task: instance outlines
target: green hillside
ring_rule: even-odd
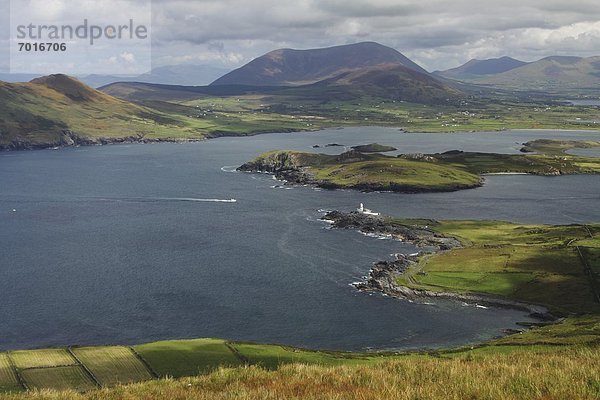
[[[130,139],[132,140],[169,138],[198,139],[205,137],[203,133],[187,123],[184,119],[175,117],[121,100],[93,89],[72,78],[62,75],[54,75],[43,78],[36,79],[28,83],[8,83],[0,82],[0,147],[43,147],[76,144],[90,144]]]

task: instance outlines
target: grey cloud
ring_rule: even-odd
[[[404,17],[417,14],[422,10],[421,4],[416,2],[389,2],[385,3],[369,1],[358,1],[332,0],[324,0],[324,1],[315,2],[315,7],[337,17],[367,18],[376,17],[387,17],[391,16]]]
[[[577,0],[570,2],[554,0],[515,0],[493,1],[469,0],[307,0],[284,1],[279,0],[153,0],[153,14],[154,56],[157,64],[179,59],[206,59],[232,67],[279,47],[306,48],[329,46],[366,40],[379,41],[413,57],[428,69],[442,69],[452,67],[475,56],[480,57],[508,55],[530,60],[557,53],[589,56],[599,53],[597,43],[598,35],[592,30],[594,21],[600,21],[600,8],[595,0]],[[574,24],[579,27],[574,30],[568,27]],[[588,23],[590,32],[585,31]]]

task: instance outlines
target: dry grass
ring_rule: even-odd
[[[567,348],[550,352],[535,352],[519,350],[506,354],[495,353],[475,355],[467,354],[456,358],[411,357],[382,363],[376,366],[344,366],[328,367],[297,364],[285,366],[276,371],[267,371],[256,367],[229,369],[221,369],[210,375],[178,380],[162,380],[111,389],[96,390],[82,395],[72,392],[38,392],[9,396],[10,400],[33,399],[71,400],[188,399],[348,399],[438,399],[442,400],[461,399],[597,399],[600,395],[600,347],[586,348]]]

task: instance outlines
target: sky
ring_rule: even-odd
[[[305,49],[368,41],[375,41],[396,49],[430,71],[455,67],[473,58],[482,59],[507,55],[525,61],[531,61],[552,55],[568,55],[585,56],[600,55],[600,8],[596,0],[510,0],[494,1],[455,0],[451,1],[431,0],[293,0],[152,0],[152,66],[179,64],[206,64],[228,68],[235,68],[269,51],[279,48]],[[133,16],[147,5],[150,0],[107,0],[99,1],[77,0],[17,0],[33,3],[22,12],[66,18],[82,8],[89,16],[92,11],[108,19],[117,16]],[[123,57],[128,52],[112,49],[114,54],[106,54],[106,58]],[[102,12],[93,8],[89,4],[101,4]]]

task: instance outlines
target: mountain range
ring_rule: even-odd
[[[590,57],[586,58],[567,56],[551,56],[532,62],[523,62],[508,57],[486,60],[472,60],[459,67],[444,71],[437,71],[436,75],[448,78],[485,86],[518,91],[534,91],[560,95],[593,94],[597,95],[600,85],[600,57]]]
[[[273,105],[294,104],[301,108],[303,104],[324,104],[332,102],[369,102],[394,101],[421,104],[459,106],[468,97],[492,94],[500,87],[502,96],[521,91],[535,91],[547,93],[598,93],[600,78],[600,57],[550,57],[528,63],[507,57],[487,60],[473,60],[460,67],[431,74],[394,49],[372,42],[366,42],[320,49],[302,50],[281,49],[266,54],[233,71],[227,73],[206,86],[197,86],[135,82],[111,83],[96,90],[77,79],[60,74],[37,78],[25,83],[9,83],[0,81],[0,148],[20,148],[128,139],[139,140],[167,139],[173,137],[198,139],[208,133],[206,129],[236,131],[231,127],[202,119],[197,101],[208,98],[238,99],[242,96]],[[154,81],[162,79],[166,82],[197,82],[201,74],[210,72],[201,65],[158,68],[142,78]],[[101,77],[91,77],[98,83]]]
[[[506,56],[502,57],[482,60],[473,59],[458,67],[443,71],[435,71],[434,74],[448,78],[460,80],[467,79],[475,79],[481,77],[481,76],[499,74],[525,65],[528,63]]]
[[[149,100],[183,100],[202,95],[239,95],[251,92],[314,101],[350,100],[364,98],[377,98],[427,104],[438,104],[461,98],[464,94],[458,87],[431,74],[394,49],[371,41],[354,44],[319,49],[301,50],[283,49],[272,51],[221,77],[206,87],[195,88],[148,84],[116,83],[100,88],[108,94],[134,101]]]
[[[77,79],[89,86],[96,88],[116,82],[140,82],[162,84],[195,86],[206,85],[230,71],[228,69],[206,65],[192,65],[184,64],[182,65],[173,65],[157,67],[146,73],[135,76],[123,76],[103,75],[95,74],[83,76],[78,76]],[[0,81],[15,83],[22,82],[27,82],[40,77],[40,75],[26,74],[12,74],[0,73]]]

